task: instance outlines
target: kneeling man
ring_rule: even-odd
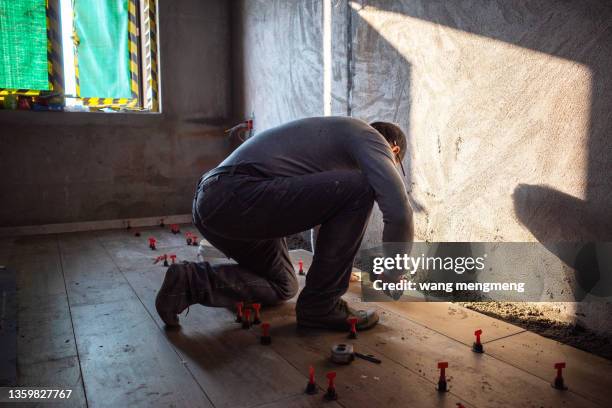
[[[296,307],[297,322],[299,326],[344,330],[348,327],[347,318],[354,316],[358,318],[357,328],[363,330],[376,324],[379,318],[375,311],[353,310],[341,297],[348,289],[353,262],[360,246],[375,200],[382,211],[384,224],[382,242],[410,242],[413,238],[412,212],[402,178],[397,170],[406,152],[406,138],[398,126],[383,122],[369,124],[357,119],[346,117],[315,117],[294,121],[263,132],[247,140],[217,167],[202,176],[198,185],[193,206],[193,220],[202,235],[214,246],[236,262],[213,264],[207,262],[178,264],[170,266],[156,300],[157,311],[167,325],[178,325],[178,314],[192,304],[199,303],[206,306],[227,307],[238,301],[259,302],[265,305],[277,304],[295,296],[299,288],[284,237],[320,226],[312,264],[308,271],[305,287],[299,295]]]

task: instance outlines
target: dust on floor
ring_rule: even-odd
[[[535,305],[527,303],[505,302],[456,302],[471,310],[502,320],[543,336],[608,359],[612,359],[612,336],[598,334],[578,324],[573,323],[561,322],[554,320],[555,312],[554,308],[548,308],[541,304]]]

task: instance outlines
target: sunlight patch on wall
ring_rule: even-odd
[[[349,3],[360,18],[394,48],[410,66],[410,113],[404,122],[410,124],[409,133],[415,150],[411,169],[421,190],[435,191],[440,202],[482,184],[501,195],[505,194],[504,186],[514,186],[519,183],[546,184],[573,196],[585,199],[586,189],[592,74],[587,65],[502,41],[445,26],[399,13],[353,2]],[[382,78],[368,78],[373,89]]]

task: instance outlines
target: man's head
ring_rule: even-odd
[[[369,124],[380,133],[387,141],[396,157],[396,160],[401,164],[407,150],[407,143],[406,138],[400,127],[392,123],[386,122],[374,122]],[[402,172],[403,170],[403,164],[402,166]]]

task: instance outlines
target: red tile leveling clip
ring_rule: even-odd
[[[473,351],[477,353],[482,353],[485,351],[481,342],[481,337],[482,331],[483,330],[479,329],[474,332],[474,334],[476,337],[476,341],[473,343],[472,350]]]
[[[552,385],[555,389],[562,390],[566,390],[569,388],[564,384],[564,379],[562,373],[563,369],[567,367],[565,362],[559,362],[554,365],[554,367],[557,371],[557,374]]]
[[[270,324],[266,322],[265,322],[261,324],[262,331],[262,335],[260,339],[260,343],[263,345],[270,345],[271,343],[271,337],[269,333]]]
[[[447,392],[448,390],[446,378],[445,373],[445,369],[448,368],[448,362],[438,362],[437,366],[440,371],[440,376],[438,382],[437,390],[440,392]]]

